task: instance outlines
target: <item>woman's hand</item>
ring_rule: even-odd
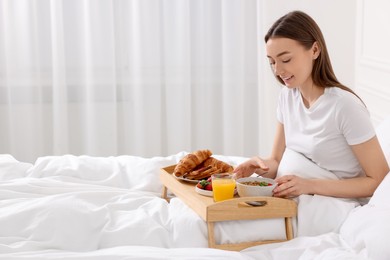
[[[274,179],[278,183],[277,187],[273,190],[274,194],[273,193],[274,197],[290,198],[300,196],[298,195],[305,194],[310,194],[310,179],[306,179],[299,177],[295,175],[287,175]]]
[[[250,176],[251,175],[255,172],[261,172],[266,173],[269,169],[269,168],[262,159],[256,156],[252,158],[237,166],[233,171],[237,179]]]

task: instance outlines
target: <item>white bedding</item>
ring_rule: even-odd
[[[299,237],[287,242],[254,247],[238,252],[232,252],[207,248],[207,231],[205,223],[189,208],[175,197],[169,204],[160,197],[162,187],[158,177],[160,168],[176,163],[185,153],[181,153],[166,157],[145,158],[130,156],[106,157],[107,158],[68,155],[39,158],[34,164],[19,162],[9,155],[0,155],[0,259],[311,259],[390,259],[390,248],[386,243],[390,228],[390,176],[386,177],[368,204],[361,207],[338,200],[330,202],[325,198],[309,196],[301,197],[298,216],[299,221],[298,232]],[[263,221],[231,221],[216,225],[216,238],[222,242],[238,242],[249,239],[276,237],[283,235],[283,225],[277,220]],[[246,159],[240,157],[216,156],[229,163],[237,164]],[[381,137],[383,148],[389,139]],[[331,225],[326,226],[324,221],[330,221]],[[384,148],[387,157],[390,152]]]
[[[178,247],[207,247],[207,228],[205,222],[179,199],[173,198],[169,204],[165,200],[160,198],[162,186],[159,180],[160,168],[176,163],[184,154],[180,153],[169,157],[144,158],[129,156],[102,158],[83,156],[78,157],[69,155],[64,156],[39,158],[34,165],[21,164],[8,155],[2,157],[1,171],[6,172],[0,185],[0,225],[5,227],[0,231],[0,249],[3,253],[54,247],[61,250],[88,251],[116,246],[137,245],[169,248]],[[255,225],[248,221],[235,221],[215,225],[215,234],[218,241],[224,243],[263,239],[280,239],[285,237],[283,220],[268,220]],[[222,158],[236,164],[241,158],[226,157]],[[11,177],[10,172],[15,172],[15,178]],[[241,230],[248,230],[245,234]]]
[[[304,236],[282,243],[253,247],[240,252],[259,260],[282,260],[289,259],[312,260],[314,259],[341,260],[386,260],[390,259],[390,248],[388,243],[390,231],[390,175],[388,174],[377,190],[368,204],[361,207],[356,208],[351,212],[342,225],[339,233],[330,232],[315,236]]]
[[[359,201],[352,199],[345,199],[335,198],[317,195],[300,195],[296,200],[298,204],[298,210],[297,223],[294,227],[295,232],[295,236],[312,236],[319,235],[330,232],[338,232],[343,222],[344,222],[351,210],[360,205]],[[337,179],[336,175],[320,167],[302,155],[289,149],[286,149],[278,169],[278,176],[282,176],[288,174],[294,174],[304,178]],[[333,213],[337,211],[337,215]]]

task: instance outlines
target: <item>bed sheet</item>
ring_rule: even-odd
[[[72,260],[127,260],[131,259],[138,260],[207,260],[254,260],[251,256],[246,255],[239,252],[235,252],[222,250],[205,248],[164,248],[145,246],[123,246],[84,252],[76,252],[52,249],[48,250],[39,250],[14,253],[0,254],[0,260],[22,260],[26,259],[31,260],[47,260],[51,259]]]
[[[331,232],[315,236],[301,236],[287,242],[251,247],[240,252],[257,260],[283,260],[288,259],[311,260],[337,260],[341,259],[358,260],[385,260],[390,259],[390,249],[388,245],[388,235],[390,231],[390,175],[388,174],[374,194],[369,203],[363,206],[355,208],[347,217],[344,223],[341,225],[339,233]]]
[[[172,156],[148,158],[131,156],[103,157],[75,156],[71,155],[42,157],[32,164],[17,161],[10,155],[0,155],[0,259],[261,259],[389,259],[390,250],[386,243],[390,228],[388,221],[390,217],[390,177],[386,177],[368,204],[360,207],[352,207],[340,226],[329,232],[320,229],[321,235],[314,233],[309,234],[301,233],[299,237],[287,242],[254,247],[238,252],[232,252],[207,248],[207,229],[205,223],[189,208],[178,199],[173,199],[169,204],[160,198],[162,186],[158,179],[159,169],[177,163],[186,153],[181,152]],[[240,235],[246,238],[258,223],[253,223],[245,227],[247,233],[242,232],[246,223],[234,222],[219,226],[216,230],[220,236],[235,241]],[[247,159],[241,157],[215,156],[220,159],[235,165]],[[386,156],[390,152],[385,150]]]
[[[179,199],[173,198],[169,204],[160,197],[162,189],[159,179],[160,169],[178,162],[186,153],[182,152],[172,156],[148,158],[129,156],[110,157],[104,158],[72,155],[41,157],[33,164],[20,163],[11,156],[7,155],[0,156],[0,227],[0,253],[15,253],[52,248],[65,251],[85,252],[124,246],[147,246],[163,248],[172,248],[189,247],[204,248],[208,246],[207,227],[204,221]],[[221,243],[235,243],[249,240],[268,239],[284,239],[284,221],[280,219],[258,224],[240,221],[215,224],[215,232],[216,240]],[[232,164],[240,163],[244,158],[223,156],[224,160]]]

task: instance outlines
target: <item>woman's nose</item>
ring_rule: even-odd
[[[284,71],[283,70],[282,66],[280,64],[276,63],[275,63],[274,67],[274,71],[275,75],[280,76],[282,75]]]

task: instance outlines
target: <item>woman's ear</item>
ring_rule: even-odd
[[[316,59],[317,59],[320,54],[321,50],[317,42],[314,42],[312,46],[312,51],[314,61]]]

